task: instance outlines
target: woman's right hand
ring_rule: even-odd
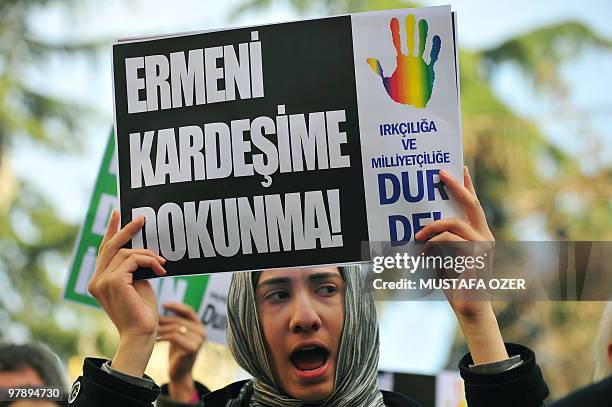
[[[146,249],[127,249],[121,248],[144,226],[144,218],[140,217],[133,220],[119,231],[119,213],[113,210],[106,233],[100,246],[95,271],[88,285],[88,290],[106,312],[119,332],[120,343],[112,364],[113,369],[129,375],[142,377],[154,346],[158,323],[158,313],[155,293],[149,281],[145,280],[133,281],[133,273],[139,268],[149,268],[159,276],[167,274],[163,266],[166,260]]]

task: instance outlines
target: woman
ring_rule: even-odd
[[[235,383],[205,396],[202,403],[206,407],[260,406],[265,407],[314,405],[325,407],[418,406],[415,402],[402,395],[379,391],[376,381],[378,357],[378,331],[373,300],[364,288],[364,281],[354,268],[318,268],[266,270],[260,273],[234,273],[228,301],[228,343],[237,362],[255,378],[248,381]],[[160,276],[164,275],[164,259],[144,249],[120,249],[143,224],[143,219],[135,219],[117,233],[118,216],[114,213],[101,246],[96,270],[88,289],[103,307],[119,331],[120,343],[112,363],[97,359],[86,359],[83,376],[74,385],[70,403],[75,406],[100,406],[111,403],[129,406],[149,406],[160,391],[153,382],[143,377],[155,340],[158,318],[154,294],[148,281],[133,281],[131,273],[140,267],[149,267]],[[532,351],[517,345],[504,345],[490,302],[452,300],[452,304],[471,352],[459,364],[465,383],[469,406],[539,406],[548,393]],[[439,177],[466,211],[467,220],[449,219],[434,222],[423,228],[414,238],[433,242],[462,240],[493,241],[466,168],[464,172],[464,187],[442,170]]]
[[[325,401],[325,406],[416,406],[410,399],[388,393],[382,394],[377,388],[378,332],[374,302],[364,286],[364,280],[357,267],[323,267],[313,268],[268,270],[261,273],[234,273],[228,300],[229,322],[228,343],[236,361],[256,379],[242,384],[239,393],[213,403],[214,393],[206,398],[210,405],[235,406],[299,406],[307,402]]]

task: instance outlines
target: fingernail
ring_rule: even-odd
[[[443,169],[439,171],[439,174],[442,175],[447,176],[448,174],[446,170]]]

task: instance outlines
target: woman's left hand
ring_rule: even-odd
[[[440,179],[456,200],[460,203],[466,214],[466,220],[455,218],[437,220],[427,225],[414,236],[416,240],[427,240],[426,250],[433,245],[445,242],[480,242],[486,251],[494,245],[494,238],[488,226],[484,211],[477,197],[468,169],[464,166],[464,180],[463,185],[443,170],[439,173]],[[488,363],[506,359],[508,357],[492,306],[490,301],[482,299],[470,300],[467,291],[457,295],[447,295],[450,304],[457,317],[475,364]]]
[[[468,249],[476,249],[482,253],[492,248],[495,240],[488,226],[484,211],[477,197],[468,169],[464,166],[464,181],[463,185],[443,170],[439,173],[441,181],[461,205],[464,210],[467,219],[449,218],[435,221],[427,225],[414,236],[416,240],[428,240],[423,251],[427,253],[432,247],[441,246],[452,246],[457,243],[456,247]],[[488,314],[492,304],[488,301],[473,301],[465,300],[468,296],[467,292],[459,292],[458,295],[447,294],[451,306],[459,318],[468,319],[479,318],[481,314]],[[462,242],[480,242],[474,245]],[[464,278],[471,273],[463,273]]]

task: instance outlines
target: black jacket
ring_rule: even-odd
[[[247,381],[239,381],[231,384],[219,390],[210,393],[204,396],[203,401],[203,406],[208,407],[224,407],[228,399],[237,397],[241,388]],[[418,403],[406,396],[398,393],[382,391],[384,402],[387,407],[422,407]],[[240,406],[243,407],[249,407],[247,406]]]
[[[461,375],[465,382],[466,396],[469,407],[540,407],[549,393],[532,351],[525,347],[513,344],[507,344],[508,354],[513,355],[519,354],[524,362],[521,366],[506,372],[491,374],[474,373],[468,368],[472,362],[470,354],[463,357],[459,364]],[[71,392],[71,407],[150,407],[160,393],[160,389],[157,385],[150,389],[133,385],[102,371],[101,367],[105,360],[101,359],[87,358],[84,364],[83,375],[77,379]],[[236,382],[224,388],[208,394],[203,399],[205,407],[224,406],[226,400],[239,390],[244,382]],[[419,404],[407,397],[396,393],[382,392],[388,407],[419,407]]]
[[[579,406],[598,407],[608,407],[612,406],[612,376],[599,382],[583,388],[572,393],[568,396],[553,403],[552,403],[550,407],[575,407]]]

